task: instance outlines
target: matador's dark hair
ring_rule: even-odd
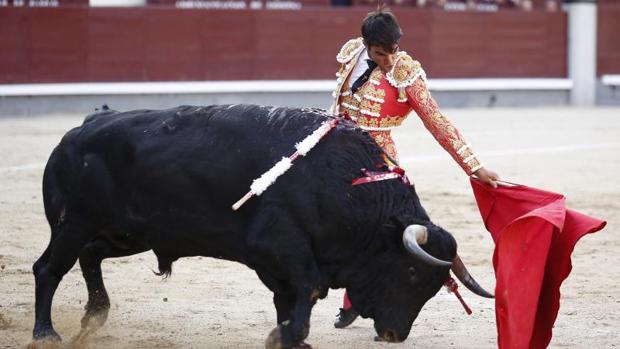
[[[367,46],[380,46],[388,52],[392,52],[395,44],[397,44],[402,35],[402,31],[395,16],[383,5],[379,5],[377,10],[369,13],[364,20],[361,27],[361,32],[364,40]]]

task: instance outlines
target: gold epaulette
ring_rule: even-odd
[[[419,62],[412,59],[406,52],[402,51],[397,54],[396,61],[391,71],[386,74],[387,79],[393,87],[400,88],[411,86],[419,76],[426,80],[426,75]]]
[[[364,48],[363,39],[364,38],[360,37],[359,38],[348,40],[342,47],[336,58],[338,62],[344,64],[349,62],[354,57]]]
[[[414,60],[406,52],[402,51],[397,54],[393,68],[385,75],[391,85],[399,90],[399,101],[405,103],[406,99],[405,89],[410,86],[413,85],[417,78],[421,78],[426,81],[426,75],[419,62]]]

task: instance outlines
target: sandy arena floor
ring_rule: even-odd
[[[569,207],[606,219],[609,225],[602,232],[582,238],[573,254],[574,270],[562,287],[561,309],[555,326],[551,348],[611,348],[620,346],[620,293],[617,288],[620,269],[620,240],[618,228],[620,219],[620,109],[537,108],[523,109],[445,110],[487,165],[507,180],[565,193]],[[107,324],[88,339],[80,348],[261,348],[267,335],[276,322],[270,293],[250,270],[239,264],[203,258],[187,258],[175,263],[172,278],[163,280],[151,272],[157,265],[154,255],[150,252],[130,257],[104,261],[103,271],[112,306]],[[41,194],[41,181],[44,164],[51,150],[67,130],[81,123],[83,116],[49,116],[42,118],[0,118],[0,235],[0,348],[23,348],[29,343],[34,319],[34,280],[30,268],[49,242],[49,228],[44,218]],[[434,221],[453,233],[459,243],[460,254],[480,283],[491,290],[495,286],[491,260],[494,246],[482,223],[466,175],[437,144],[414,115],[395,135],[402,163],[409,171],[424,204]],[[371,320],[359,320],[346,330],[335,330],[332,324],[341,302],[342,290],[331,290],[329,297],[315,305],[308,342],[316,348],[492,348],[496,346],[496,331],[493,300],[480,299],[464,289],[462,293],[475,313],[468,317],[454,296],[443,290],[427,304],[416,321],[409,338],[402,344],[373,343],[374,332]],[[72,348],[70,339],[78,333],[87,293],[77,264],[65,277],[57,290],[53,310],[54,327],[64,339],[63,348]]]

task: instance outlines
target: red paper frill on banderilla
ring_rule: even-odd
[[[471,183],[478,206],[486,227],[491,234],[496,245],[493,261],[496,277],[496,314],[499,348],[509,349],[534,348],[546,348],[552,338],[552,328],[559,310],[560,287],[571,271],[571,254],[577,241],[586,234],[602,230],[606,222],[566,208],[563,195],[521,185],[490,187],[472,179]]]

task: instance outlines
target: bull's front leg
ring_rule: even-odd
[[[289,319],[280,323],[269,335],[266,341],[266,349],[272,349],[305,348],[311,348],[309,344],[304,343],[304,339],[308,337],[309,331],[311,310],[319,297],[320,292],[318,287],[307,286],[301,287],[297,290],[294,303],[291,310]],[[280,322],[282,309],[278,309],[278,322]],[[278,296],[274,295],[274,302]]]
[[[289,323],[290,318],[295,304],[295,295],[286,293],[278,292],[274,292],[274,296],[273,299],[276,310],[277,316],[277,324],[279,325],[285,323],[283,322]]]
[[[265,343],[266,349],[310,348],[302,342],[308,337],[311,311],[318,298],[322,295],[322,288],[321,275],[317,266],[308,236],[303,230],[299,229],[294,219],[287,210],[283,210],[275,206],[267,205],[264,210],[260,210],[248,229],[246,258],[248,262],[257,273],[266,286],[275,292],[274,301],[278,315],[278,326],[269,335]]]

